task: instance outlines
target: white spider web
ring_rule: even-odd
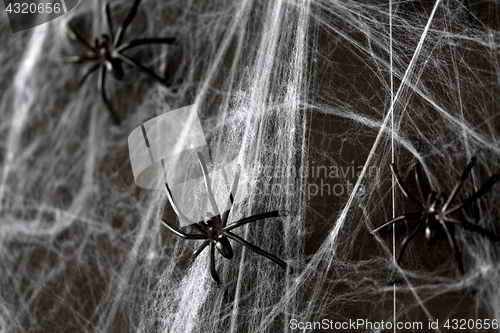
[[[394,216],[412,210],[411,205],[393,185],[389,164],[394,160],[411,192],[416,190],[411,171],[418,159],[429,181],[425,188],[449,193],[472,155],[479,159],[456,202],[473,193],[492,173],[500,171],[499,118],[499,5],[494,1],[443,1],[250,1],[143,1],[124,39],[176,35],[180,43],[169,46],[145,46],[128,54],[171,78],[171,87],[162,86],[129,67],[123,82],[109,79],[105,90],[124,121],[120,127],[113,127],[97,91],[94,75],[80,88],[76,86],[84,67],[59,62],[58,55],[85,52],[64,34],[68,21],[92,42],[102,31],[101,1],[84,1],[63,17],[29,31],[12,34],[5,12],[1,14],[0,89],[1,142],[0,157],[0,326],[2,331],[143,332],[292,332],[291,321],[309,322],[327,320],[337,322],[360,319],[376,322],[422,322],[426,332],[429,320],[468,319],[500,319],[498,246],[485,237],[456,227],[454,232],[467,271],[461,277],[445,237],[429,247],[421,234],[411,243],[402,260],[399,283],[392,285],[389,280],[395,268],[393,254],[415,223],[400,223],[393,234],[389,228],[374,238],[368,232]],[[229,304],[209,275],[207,249],[190,265],[187,260],[199,243],[183,240],[161,228],[161,217],[176,223],[176,217],[162,192],[140,189],[135,185],[127,149],[127,136],[134,128],[157,115],[195,103],[199,106],[201,123],[211,146],[228,142],[239,146],[237,162],[249,172],[240,180],[240,203],[231,214],[231,220],[270,210],[288,209],[292,217],[259,221],[235,230],[238,235],[293,265],[296,273],[289,275],[271,261],[233,242],[235,257],[229,261],[216,254],[217,272],[235,301]],[[499,184],[458,216],[499,234]],[[127,13],[130,2],[111,1],[115,29]],[[224,164],[232,152],[220,149],[214,162]],[[364,327],[357,331],[377,331]]]

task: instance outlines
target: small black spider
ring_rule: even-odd
[[[197,250],[193,254],[192,259],[196,258],[208,245],[210,249],[210,270],[212,278],[219,284],[221,283],[216,271],[214,254],[216,249],[225,259],[233,259],[233,251],[230,243],[229,238],[241,244],[251,250],[273,261],[286,270],[288,266],[290,274],[294,270],[283,261],[232,233],[231,230],[251,222],[272,217],[288,216],[288,212],[284,211],[272,211],[254,215],[250,217],[244,218],[234,223],[227,225],[229,214],[234,202],[234,196],[236,193],[238,184],[240,168],[239,167],[235,175],[230,194],[227,208],[221,216],[212,191],[210,179],[208,175],[208,170],[202,155],[197,153],[199,163],[202,169],[206,188],[208,196],[213,212],[207,213],[207,221],[203,221],[196,223],[188,218],[179,210],[174,201],[167,183],[164,188],[171,206],[179,218],[185,222],[192,225],[200,234],[187,234],[181,231],[164,220],[162,220],[165,227],[176,235],[185,239],[194,239],[205,240]]]
[[[122,24],[117,30],[116,35],[114,35],[109,4],[107,2],[103,8],[107,32],[101,35],[101,38],[96,38],[94,46],[86,40],[68,25],[66,32],[71,39],[78,42],[93,53],[89,55],[78,55],[72,56],[62,55],[63,61],[74,63],[95,62],[95,64],[86,70],[79,84],[82,85],[87,78],[95,71],[98,70],[98,78],[97,87],[107,108],[116,124],[120,123],[120,119],[117,112],[110,103],[105,93],[105,82],[106,72],[109,71],[117,80],[122,80],[124,76],[122,64],[125,63],[140,70],[144,73],[153,77],[162,83],[166,83],[167,80],[154,72],[137,61],[123,54],[124,51],[141,45],[156,44],[170,44],[174,43],[176,39],[172,37],[166,38],[154,38],[138,39],[122,44],[124,33],[135,16],[141,0],[135,0],[130,11]]]
[[[384,228],[398,222],[406,220],[416,220],[420,221],[407,237],[403,240],[400,254],[397,261],[398,265],[409,243],[417,234],[420,230],[424,230],[425,238],[430,246],[436,241],[436,236],[440,231],[445,233],[450,246],[454,252],[458,267],[461,273],[464,274],[463,263],[456,242],[453,236],[453,230],[450,230],[447,224],[458,225],[473,231],[475,231],[487,236],[496,241],[500,241],[500,238],[493,233],[481,227],[458,218],[450,217],[451,214],[472,203],[486,193],[499,179],[499,174],[494,174],[483,184],[479,190],[460,203],[450,208],[450,205],[470,173],[476,161],[476,157],[473,157],[463,172],[461,177],[453,189],[449,198],[442,192],[439,197],[435,191],[431,191],[425,199],[420,179],[421,179],[421,172],[419,163],[415,167],[415,178],[420,198],[420,201],[410,193],[403,183],[396,168],[395,163],[391,164],[391,169],[404,196],[418,207],[419,211],[404,214],[389,221],[372,231],[372,235]]]

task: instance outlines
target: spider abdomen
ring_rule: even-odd
[[[425,228],[425,237],[428,243],[431,245],[435,243],[435,236],[436,234],[435,229],[428,225]]]
[[[227,237],[223,236],[219,236],[215,241],[216,247],[219,252],[224,258],[228,259],[232,259],[233,257],[233,251],[230,243]]]
[[[124,73],[122,64],[121,60],[114,58],[108,53],[106,56],[106,64],[108,71],[110,71],[115,78],[119,80],[122,80],[124,76]]]

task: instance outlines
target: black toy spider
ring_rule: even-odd
[[[101,35],[101,38],[96,38],[95,45],[91,44],[69,26],[67,26],[67,34],[73,40],[78,42],[93,53],[89,55],[77,55],[73,56],[61,55],[64,61],[73,63],[96,62],[94,65],[88,68],[80,81],[80,86],[94,71],[98,70],[98,80],[97,84],[98,90],[111,116],[116,124],[120,123],[120,119],[117,112],[109,102],[105,93],[105,82],[106,72],[109,71],[117,80],[122,80],[124,76],[122,64],[125,63],[140,70],[144,73],[153,77],[162,83],[166,83],[166,79],[157,74],[137,61],[123,54],[124,51],[141,45],[154,44],[171,44],[175,42],[175,38],[154,38],[138,39],[122,44],[125,31],[135,16],[141,0],[135,0],[130,11],[122,24],[118,29],[114,37],[111,15],[108,2],[103,8],[107,32]]]
[[[293,269],[285,263],[285,262],[230,232],[231,230],[251,222],[272,217],[286,216],[289,214],[285,211],[272,211],[265,213],[257,214],[250,217],[244,218],[234,223],[227,225],[229,214],[234,202],[233,194],[236,195],[239,177],[239,165],[234,179],[226,211],[221,216],[212,191],[210,179],[208,175],[208,170],[202,155],[198,153],[198,157],[199,163],[202,169],[206,188],[209,200],[213,210],[213,213],[207,213],[207,221],[203,221],[196,223],[188,218],[179,210],[174,201],[167,183],[164,188],[171,206],[179,218],[181,220],[192,225],[200,234],[187,234],[181,231],[164,220],[162,220],[165,227],[178,236],[187,239],[194,239],[205,240],[197,250],[193,254],[192,259],[196,258],[208,245],[210,249],[210,270],[212,278],[219,284],[221,283],[216,271],[214,254],[216,249],[225,259],[232,259],[233,253],[229,238],[241,244],[251,250],[275,262],[285,270],[289,267],[289,273],[293,273]]]
[[[387,222],[371,232],[372,235],[384,228],[397,222],[407,220],[418,220],[419,222],[409,235],[403,240],[400,254],[397,260],[398,266],[408,244],[417,234],[420,230],[424,229],[425,238],[430,246],[435,243],[437,231],[445,233],[450,246],[454,252],[459,271],[463,274],[464,272],[462,260],[452,233],[446,224],[458,225],[485,235],[496,241],[500,241],[500,238],[493,233],[469,222],[459,219],[450,216],[451,214],[472,203],[483,195],[499,180],[499,174],[494,174],[483,184],[479,190],[460,203],[450,208],[450,205],[470,173],[477,158],[473,157],[463,172],[461,177],[453,189],[448,199],[443,192],[439,197],[435,191],[431,191],[425,199],[420,180],[421,176],[420,164],[417,164],[415,168],[415,178],[420,198],[420,201],[413,196],[404,185],[400,177],[395,164],[391,164],[391,169],[401,190],[406,198],[416,205],[420,211],[416,212],[406,213]]]

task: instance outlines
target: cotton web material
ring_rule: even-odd
[[[412,193],[417,194],[412,169],[419,160],[428,179],[426,188],[449,194],[472,155],[479,160],[457,197],[456,204],[474,192],[492,173],[500,171],[499,119],[500,79],[500,9],[497,1],[312,1],[252,0],[202,1],[143,1],[124,39],[177,36],[179,44],[146,46],[129,51],[130,56],[170,78],[167,87],[126,66],[124,81],[109,79],[105,90],[124,122],[114,127],[96,88],[96,75],[77,87],[85,66],[62,63],[58,56],[85,52],[65,35],[68,22],[91,42],[105,30],[101,1],[86,0],[62,17],[34,29],[13,34],[4,11],[0,19],[0,137],[0,331],[14,332],[292,332],[291,322],[366,320],[372,322],[423,322],[423,331],[429,331],[428,322],[438,320],[441,332],[446,319],[500,319],[500,247],[485,236],[455,227],[455,237],[464,261],[465,275],[459,275],[453,253],[443,236],[431,247],[420,234],[411,243],[398,269],[394,262],[402,241],[416,221],[403,222],[372,237],[369,232],[393,217],[415,209],[395,185],[388,166],[394,161]],[[179,223],[163,191],[143,189],[134,184],[126,137],[139,125],[161,114],[193,104],[200,106],[198,112],[215,168],[235,159],[247,172],[240,178],[239,201],[230,216],[230,222],[254,214],[274,210],[288,210],[291,216],[257,221],[234,230],[240,236],[292,265],[296,272],[287,275],[277,264],[233,242],[235,257],[228,261],[216,252],[216,267],[223,285],[219,286],[210,278],[208,249],[190,264],[189,257],[201,242],[180,239],[161,226],[161,219]],[[500,188],[497,183],[485,196],[455,216],[500,234]],[[124,20],[131,1],[110,1],[115,29]],[[353,331],[374,332],[378,329],[362,326]],[[217,149],[220,143],[231,144],[234,149]],[[224,288],[234,301],[224,299]],[[398,278],[390,284],[395,271]]]

